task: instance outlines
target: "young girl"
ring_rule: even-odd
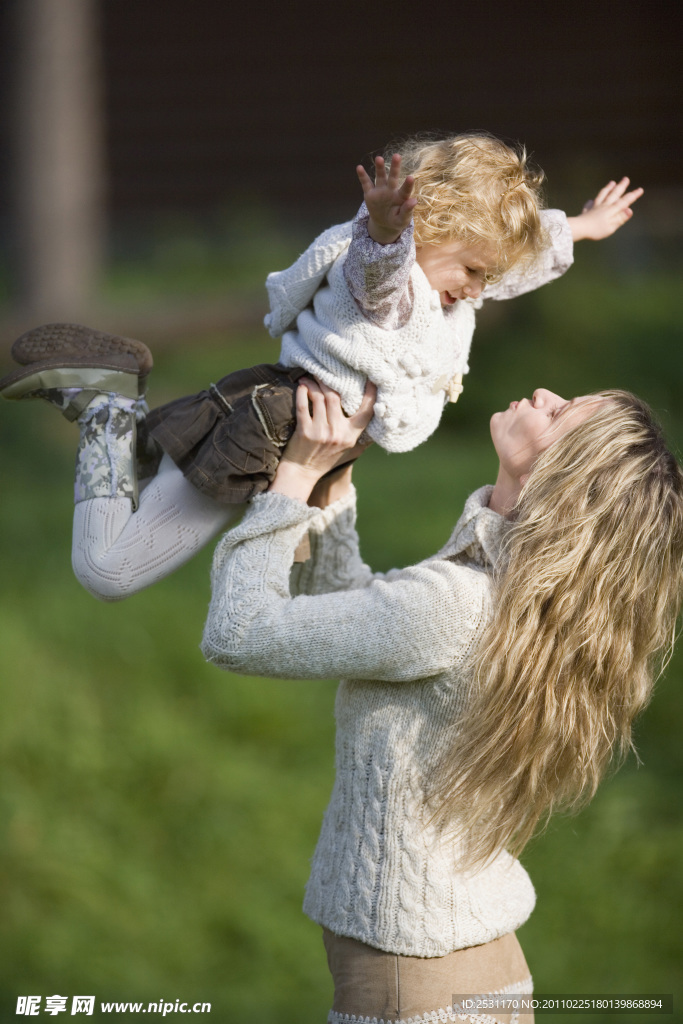
[[[571,264],[573,240],[607,237],[629,218],[642,188],[627,193],[628,179],[608,184],[578,218],[540,209],[541,174],[528,169],[525,153],[485,135],[467,135],[434,142],[414,139],[389,161],[376,158],[374,184],[362,167],[357,168],[365,199],[355,221],[326,230],[288,270],[268,276],[271,310],[266,322],[273,336],[282,336],[280,364],[259,366],[229,375],[205,391],[153,411],[145,422],[144,387],[153,359],[144,344],[73,325],[48,325],[27,333],[14,344],[12,354],[24,367],[0,381],[0,393],[11,399],[42,397],[57,405],[66,417],[79,420],[81,436],[76,467],[73,568],[85,588],[104,600],[116,600],[142,589],[180,566],[240,513],[246,500],[268,487],[294,426],[296,382],[305,371],[339,393],[347,415],[357,412],[368,380],[378,388],[367,436],[391,452],[406,451],[421,443],[437,428],[446,399],[456,400],[462,388],[477,309],[485,286],[487,298],[508,298],[540,286],[565,272]],[[165,451],[157,470],[155,442]],[[401,183],[401,167],[410,172]]]

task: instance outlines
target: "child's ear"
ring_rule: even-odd
[[[521,489],[525,486],[530,474],[526,473],[527,474],[523,474],[519,479]]]

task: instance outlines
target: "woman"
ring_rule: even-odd
[[[297,392],[298,427],[268,493],[256,497],[242,523],[217,545],[203,649],[207,659],[226,669],[270,676],[344,679],[337,694],[336,781],[312,867],[303,909],[322,926],[335,986],[333,1024],[355,1020],[459,1020],[458,995],[530,992],[531,977],[513,932],[530,916],[535,897],[530,880],[516,858],[539,821],[559,807],[575,807],[591,797],[611,757],[629,748],[631,723],[649,699],[658,657],[670,650],[680,601],[683,554],[683,475],[644,404],[625,392],[608,392],[567,401],[543,389],[491,417],[491,435],[501,464],[496,484],[473,493],[448,543],[435,557],[409,569],[373,576],[358,555],[349,467],[322,479],[336,464],[357,455],[356,443],[372,412],[370,393],[356,416],[346,419],[334,392],[307,380]],[[295,549],[308,533],[312,556],[292,572]],[[488,1011],[497,1021],[530,1020],[497,1010]]]

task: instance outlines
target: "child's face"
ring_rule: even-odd
[[[442,307],[453,306],[457,301],[467,298],[477,298],[485,286],[485,276],[488,268],[495,264],[495,255],[487,249],[483,243],[465,243],[458,240],[437,244],[430,243],[419,246],[416,253],[417,262],[425,274],[433,290],[439,292]]]

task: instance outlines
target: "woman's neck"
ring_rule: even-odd
[[[489,508],[503,516],[510,517],[513,512],[524,482],[519,478],[510,475],[504,468],[500,465],[497,479],[489,501]]]

